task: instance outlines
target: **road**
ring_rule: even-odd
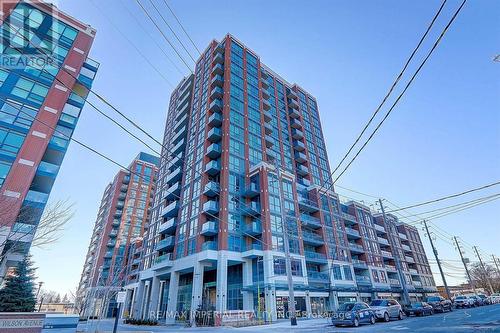
[[[401,321],[396,320],[388,323],[377,323],[374,325],[363,325],[357,328],[341,327],[337,328],[328,323],[326,319],[303,320],[299,321],[297,327],[290,327],[288,322],[284,321],[270,325],[239,328],[232,328],[228,327],[220,328],[185,328],[181,326],[169,327],[151,327],[143,326],[119,325],[118,332],[217,332],[252,333],[270,332],[277,333],[299,332],[312,333],[370,332],[370,333],[403,332],[441,333],[458,332],[482,332],[500,332],[500,304],[487,306],[470,309],[456,309],[451,312],[424,317],[416,317],[406,318]],[[99,332],[110,332],[112,329],[112,320],[105,320],[100,323],[99,328]],[[79,327],[79,331],[85,331],[86,325],[82,323]],[[92,328],[85,332],[95,332]],[[51,333],[58,333],[53,331],[51,329]]]

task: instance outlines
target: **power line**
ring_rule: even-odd
[[[371,140],[388,117],[399,102],[402,97],[406,92],[418,74],[432,54],[455,19],[465,4],[467,0],[464,0],[454,14],[434,44],[429,52],[415,72],[408,82],[403,90],[400,94],[382,119],[375,128],[371,135],[368,138],[355,155],[339,175],[335,179],[330,185],[330,187],[342,176],[356,159],[363,150]]]
[[[176,48],[165,34],[147,10],[140,1],[141,0],[135,0],[136,3],[140,6],[142,10],[153,24],[154,24],[156,28],[167,42],[172,48],[174,51],[191,73],[193,73],[193,71],[190,66],[181,55]]]
[[[167,26],[177,40],[181,45],[184,50],[188,55],[195,64],[196,62],[196,61],[191,54],[187,49],[184,44],[179,38],[178,36],[167,21],[161,13],[161,12],[157,7],[152,0],[148,0],[159,15],[161,19]]]
[[[186,35],[192,44],[199,54],[201,57],[201,53],[200,51],[182,24],[166,0],[163,0],[163,1],[170,11],[176,20],[179,25]]]
[[[436,13],[427,27],[424,33],[406,61],[402,69],[391,86],[389,90],[384,97],[379,105],[373,113],[371,117],[353,143],[332,172],[330,178],[333,178],[333,176],[360,140],[376,116],[396,87],[418,50],[427,36],[447,1],[448,0],[444,0]]]
[[[461,196],[470,193],[481,190],[498,185],[500,184],[500,180],[496,182],[492,183],[471,189],[454,194],[423,202],[407,206],[390,211],[387,213],[391,213],[399,211],[417,207],[430,204],[441,201]]]

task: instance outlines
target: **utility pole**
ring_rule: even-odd
[[[406,284],[406,279],[402,270],[402,265],[399,256],[399,252],[396,248],[394,240],[392,235],[393,227],[388,225],[387,221],[384,207],[381,199],[379,199],[379,203],[382,212],[384,224],[388,227],[389,233],[389,241],[394,254],[394,257],[400,283],[401,284],[403,293],[402,297],[404,305],[410,305],[410,300],[408,290]]]
[[[282,185],[281,171],[279,165],[276,165],[277,174],[278,178],[278,183],[280,194],[280,202],[281,210],[283,213],[283,225],[284,243],[285,259],[288,288],[289,293],[288,302],[289,306],[288,307],[290,314],[290,320],[291,326],[296,326],[297,324],[295,302],[293,281],[291,267],[291,262],[289,244],[287,222],[287,215],[285,212],[283,201],[284,197]]]
[[[496,267],[499,274],[500,274],[500,269],[498,265],[497,261],[494,255],[492,255],[493,261]]]
[[[449,300],[451,300],[451,296],[450,292],[444,273],[440,262],[438,257],[438,253],[435,247],[430,233],[428,227],[426,220],[423,220],[423,221],[426,231],[428,237],[434,254],[444,285],[447,296]]]
[[[474,251],[475,251],[478,258],[481,266],[485,275],[485,277],[487,281],[489,286],[490,292],[492,294],[494,293],[492,285],[489,277],[478,251],[476,246],[473,246]]]
[[[469,282],[474,292],[475,295],[476,293],[475,286],[469,272],[465,258],[464,259],[463,254],[461,248],[459,244],[456,236],[453,236],[457,249],[459,252],[461,259],[462,262],[466,271],[467,277],[468,275]]]

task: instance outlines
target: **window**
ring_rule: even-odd
[[[12,157],[16,157],[17,154],[24,141],[25,135],[21,133],[11,130],[4,129],[0,129],[0,153]]]
[[[29,80],[23,78],[19,78],[14,88],[12,89],[11,94],[23,99],[30,101],[38,105],[41,105],[46,96],[48,92],[48,88],[42,85]]]
[[[352,272],[350,266],[346,265],[343,266],[344,274],[344,279],[347,280],[353,280],[352,276]]]
[[[333,267],[333,271],[334,279],[337,280],[342,280],[341,268],[340,265],[336,264]]]
[[[0,186],[2,186],[10,170],[12,164],[9,162],[4,161],[0,161]]]

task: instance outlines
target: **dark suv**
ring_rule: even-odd
[[[426,298],[426,302],[433,307],[433,308],[435,312],[439,312],[452,311],[452,303],[451,301],[440,296],[431,296]]]

